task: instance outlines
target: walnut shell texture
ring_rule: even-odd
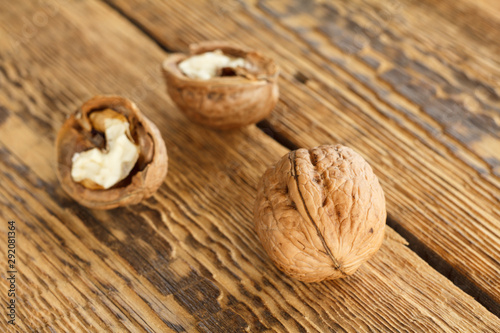
[[[160,132],[156,126],[142,114],[135,104],[127,99],[117,96],[96,96],[86,102],[66,120],[59,132],[56,140],[57,160],[58,164],[57,175],[64,191],[83,206],[96,209],[110,209],[122,206],[136,204],[152,195],[162,184],[167,172],[168,165],[167,150]],[[71,176],[72,158],[75,153],[80,152],[96,147],[103,147],[103,137],[96,134],[89,119],[89,115],[94,111],[106,109],[107,107],[125,116],[130,124],[131,134],[135,142],[140,148],[139,158],[130,174],[123,180],[107,190],[90,189],[74,181]]]
[[[192,122],[218,129],[234,129],[258,122],[268,116],[276,105],[279,96],[278,83],[279,69],[272,59],[265,57],[259,53],[226,42],[209,41],[190,45],[190,55],[196,55],[220,49],[224,54],[243,58],[252,65],[252,70],[243,70],[235,76],[226,77],[226,76],[217,77],[207,80],[202,80],[190,78],[182,73],[177,65],[190,56],[179,53],[172,54],[162,63],[162,70],[167,86],[167,90],[172,100],[186,115]]]
[[[352,274],[379,249],[383,241],[386,216],[385,200],[383,191],[369,164],[358,154],[351,149],[340,145],[326,145],[315,148],[295,150],[284,156],[277,164],[266,171],[260,182],[254,210],[255,229],[266,252],[279,269],[292,277],[305,282],[316,282],[344,277]]]

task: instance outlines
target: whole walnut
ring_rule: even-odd
[[[254,211],[255,228],[266,252],[279,269],[292,277],[305,282],[314,282],[345,277],[352,274],[379,249],[383,241],[386,213],[384,193],[370,165],[358,154],[351,149],[340,145],[326,145],[315,148],[295,150],[284,156],[277,164],[266,171],[259,185],[257,198]]]

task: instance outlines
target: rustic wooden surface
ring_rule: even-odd
[[[500,300],[499,117],[499,41],[500,9],[494,2],[478,1],[411,2],[353,1],[346,4],[324,1],[304,6],[297,2],[254,1],[240,2],[115,1],[111,2],[64,0],[35,3],[26,0],[0,3],[0,231],[6,236],[8,220],[15,220],[18,228],[17,331],[91,331],[177,332],[302,331],[340,332],[389,331],[455,331],[494,332],[500,330],[499,307]],[[413,249],[390,226],[380,252],[351,278],[307,285],[287,278],[270,263],[252,230],[251,215],[256,185],[265,168],[288,151],[278,141],[290,147],[340,141],[358,150],[372,165],[381,180],[388,199],[389,223],[407,236]],[[55,177],[54,138],[65,117],[87,99],[99,93],[115,93],[132,99],[161,128],[169,152],[169,173],[157,195],[139,205],[108,211],[93,211],[80,206],[63,193]],[[231,132],[216,132],[192,124],[170,103],[158,67],[168,50],[184,51],[190,42],[213,38],[235,40],[264,50],[277,59],[283,69],[280,103],[270,118],[259,126]],[[5,268],[1,266],[0,295],[3,304],[7,301]],[[6,265],[6,237],[0,237],[0,265]],[[2,313],[0,331],[11,329]]]
[[[112,4],[167,49],[185,49],[189,43],[202,39],[231,39],[266,51],[278,60],[283,69],[280,104],[267,122],[276,132],[294,146],[313,146],[324,143],[340,142],[353,147],[371,162],[384,186],[388,201],[389,222],[417,244],[445,271],[454,270],[453,276],[464,289],[474,290],[495,313],[500,314],[500,189],[500,60],[498,56],[500,17],[498,6],[490,2],[451,2],[448,6],[436,5],[435,13],[429,13],[429,5],[407,1],[371,2],[351,1],[348,5],[331,1],[312,2],[296,1],[249,1],[242,4],[226,1],[216,4],[211,2],[187,3],[136,0],[132,1],[112,0]],[[448,13],[460,10],[470,13],[462,19],[472,24],[469,28]],[[180,19],[180,12],[193,13]],[[216,17],[224,24],[213,24]]]

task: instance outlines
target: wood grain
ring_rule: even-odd
[[[382,248],[374,258],[349,279],[306,285],[287,278],[274,267],[263,251],[253,231],[251,213],[258,180],[265,168],[288,151],[255,127],[233,132],[216,132],[191,124],[173,105],[166,95],[158,67],[166,54],[153,42],[110,7],[95,1],[50,1],[38,7],[27,1],[2,2],[0,13],[0,220],[16,220],[18,227],[18,330],[43,332],[102,331],[164,332],[201,331],[209,332],[272,331],[370,332],[375,331],[464,331],[495,332],[500,326],[500,320],[438,273],[407,248],[403,239],[389,227]],[[116,93],[136,101],[143,112],[159,126],[167,145],[169,154],[169,175],[157,194],[140,205],[108,211],[93,211],[78,205],[63,193],[55,177],[54,138],[65,118],[85,100],[98,93]],[[47,16],[47,24],[38,26],[28,39],[18,39],[27,20],[42,16],[41,11]],[[1,300],[5,301],[6,279],[1,278]],[[0,230],[5,236],[7,223],[0,223]],[[0,262],[6,262],[6,254],[0,250]],[[1,237],[0,246],[6,249],[6,237]],[[9,329],[2,318],[1,331]]]
[[[500,314],[500,208],[500,109],[498,41],[491,32],[500,24],[500,18],[486,1],[441,2],[433,12],[433,2],[391,1],[313,2],[293,1],[199,2],[195,5],[183,2],[137,1],[110,0],[112,4],[168,49],[183,50],[190,43],[206,39],[226,39],[240,42],[271,54],[282,67],[281,100],[268,122],[279,134],[294,145],[308,147],[326,143],[342,143],[356,149],[371,163],[381,180],[387,195],[389,216],[433,253],[439,256],[492,299],[485,301],[493,311]],[[479,23],[469,27],[449,13],[473,13],[464,21]]]

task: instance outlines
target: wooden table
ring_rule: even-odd
[[[194,1],[124,0],[90,1],[64,0],[42,1],[1,1],[0,10],[0,295],[2,306],[0,332],[170,332],[195,331],[212,332],[269,331],[308,332],[500,332],[500,43],[500,2],[493,0],[391,0],[311,1],[289,0]],[[271,264],[252,229],[252,209],[258,181],[265,169],[292,148],[314,146],[325,143],[342,143],[355,149],[372,165],[386,193],[388,214],[385,242],[379,252],[353,276],[342,280],[308,284],[289,279]],[[55,136],[67,116],[95,94],[118,94],[132,99],[159,127],[169,150],[169,174],[157,194],[139,205],[107,211],[87,210],[65,195],[56,179]],[[239,42],[272,56],[281,67],[280,101],[270,117],[256,126],[229,132],[214,131],[190,123],[167,97],[159,68],[167,53],[187,50],[189,43],[213,39]],[[9,277],[7,270],[8,229],[11,219],[16,225],[16,327],[7,324]]]

